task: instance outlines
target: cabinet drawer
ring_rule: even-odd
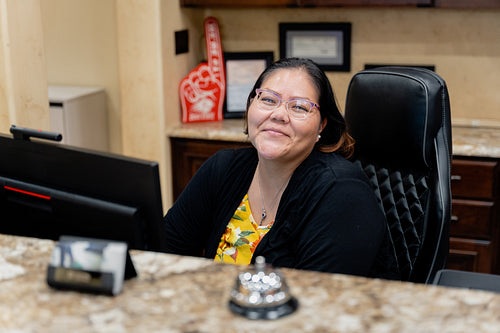
[[[448,269],[452,269],[488,273],[493,273],[492,268],[492,247],[490,241],[482,241],[458,238],[450,238],[450,247],[447,266]]]
[[[497,165],[497,162],[491,161],[475,161],[463,159],[453,159],[451,171],[451,183],[452,195],[455,197],[480,198],[487,199],[493,198],[495,194],[494,182],[495,169]]]
[[[491,220],[492,222],[494,202],[485,201],[465,200],[458,199],[452,199],[452,213],[450,229],[450,236],[477,238],[487,239],[491,239],[492,235]]]

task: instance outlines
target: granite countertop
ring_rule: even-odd
[[[472,156],[500,158],[500,128],[494,127],[458,125],[454,125],[452,129],[452,134],[453,154],[463,156]],[[244,123],[243,119],[233,119],[220,122],[193,123],[191,124],[178,124],[170,128],[167,132],[167,136],[171,137],[212,140],[243,142],[248,142],[247,136],[243,133]]]
[[[500,128],[488,127],[478,127],[454,126],[452,129],[453,155],[487,157],[500,158]]]
[[[225,121],[215,122],[187,123],[189,124],[180,123],[172,127],[167,130],[167,136],[171,137],[195,139],[227,141],[244,142],[248,142],[248,138],[246,134],[244,134],[244,119],[230,119]]]
[[[233,332],[440,332],[498,332],[500,325],[500,294],[462,289],[448,288],[401,282],[395,282],[342,275],[282,269],[292,293],[299,300],[299,308],[295,313],[274,321],[254,321],[232,314],[227,307],[230,290],[239,271],[244,268],[239,266],[215,263],[211,260],[148,252],[132,251],[132,258],[139,277],[124,282],[122,294],[112,297],[51,289],[45,282],[46,269],[54,243],[48,240],[0,235],[0,330],[18,332]]]

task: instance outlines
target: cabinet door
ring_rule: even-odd
[[[494,220],[494,212],[495,206],[493,202],[487,201],[466,200],[458,199],[452,199],[452,214],[450,228],[450,235],[458,237],[464,237],[489,240],[493,237],[492,221]]]
[[[485,199],[490,199],[494,197],[496,193],[495,182],[495,175],[498,162],[496,161],[468,160],[466,159],[454,158],[452,163],[451,174],[451,188],[453,197]]]
[[[450,240],[450,247],[447,268],[451,269],[477,272],[488,273],[493,273],[492,262],[492,247],[490,241],[482,241],[470,239],[456,238],[452,237]]]
[[[207,159],[221,149],[249,147],[251,143],[201,140],[175,138],[171,138],[172,159],[173,193],[174,201],[176,200],[187,185],[196,172]]]

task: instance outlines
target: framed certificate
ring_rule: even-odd
[[[226,79],[226,95],[223,112],[225,118],[243,118],[246,111],[246,106],[247,98],[256,81],[259,76],[273,61],[273,52],[225,52],[224,56]]]
[[[279,23],[280,45],[280,58],[287,58],[291,57],[308,58],[316,62],[324,71],[350,71],[351,31],[351,23]]]

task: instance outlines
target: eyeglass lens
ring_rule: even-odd
[[[286,104],[286,109],[292,117],[302,119],[306,117],[312,110],[315,104],[310,101],[303,99],[297,98],[291,99],[286,101],[281,99],[277,94],[271,91],[260,89],[256,90],[257,95],[257,99],[259,103],[260,107],[266,110],[271,111],[277,108],[282,102]]]

